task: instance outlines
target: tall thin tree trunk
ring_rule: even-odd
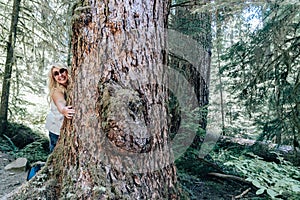
[[[12,68],[14,61],[14,50],[17,34],[17,27],[19,15],[20,7],[21,0],[14,0],[13,7],[11,23],[9,35],[7,45],[7,52],[5,66],[2,89],[1,103],[0,112],[0,136],[4,133],[7,127],[8,110],[8,106],[10,90]]]
[[[216,30],[217,48],[217,56],[218,70],[219,72],[221,68],[220,63],[221,62],[220,60],[221,48],[222,43],[221,40],[222,36],[221,35],[221,26],[219,16],[219,12],[216,12],[216,25],[217,30]],[[225,102],[224,104],[223,88],[223,84],[221,75],[218,71],[219,86],[220,102],[221,112],[221,116],[222,132],[223,136],[225,133],[225,115],[224,108]]]

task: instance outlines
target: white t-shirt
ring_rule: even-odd
[[[50,111],[47,116],[46,119],[46,121],[45,128],[51,132],[57,135],[60,135],[60,131],[64,118],[64,117],[58,110],[54,102],[52,100],[50,106]]]

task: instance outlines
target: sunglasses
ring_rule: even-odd
[[[66,72],[67,70],[63,68],[62,67],[59,71],[55,71],[53,74],[54,77],[60,75],[58,74],[62,74]]]

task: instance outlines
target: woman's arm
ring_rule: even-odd
[[[72,119],[73,115],[74,115],[75,111],[76,110],[72,109],[72,106],[66,106],[66,99],[65,101],[63,93],[57,90],[55,90],[52,95],[52,98],[59,112],[63,114],[67,119]]]

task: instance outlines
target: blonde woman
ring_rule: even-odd
[[[51,65],[51,67],[48,76],[49,99],[50,101],[50,110],[46,118],[46,122],[45,127],[49,132],[50,146],[50,153],[54,150],[60,134],[60,130],[65,116],[68,119],[72,119],[73,115],[75,114],[75,110],[70,105],[66,105],[67,90],[70,84],[69,69],[63,64],[59,63],[55,63]]]

